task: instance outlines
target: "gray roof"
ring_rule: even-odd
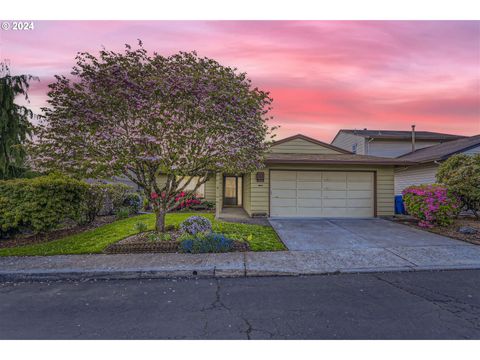
[[[270,164],[277,164],[281,163],[286,164],[350,164],[373,165],[412,165],[416,162],[401,159],[377,157],[375,156],[351,154],[310,154],[288,153],[268,153],[265,163]]]
[[[418,162],[422,162],[422,163],[435,161],[444,160],[452,155],[480,146],[480,134],[474,136],[460,139],[458,140],[450,141],[440,144],[420,149],[401,156],[396,159]]]
[[[343,132],[365,137],[377,139],[386,139],[407,140],[411,140],[412,135],[411,131],[383,130],[371,130],[341,129],[338,133]],[[416,140],[428,140],[447,141],[465,138],[465,136],[425,131],[416,131],[415,136]]]

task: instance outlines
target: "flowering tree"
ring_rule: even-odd
[[[157,231],[164,231],[164,214],[178,205],[177,192],[192,194],[216,172],[232,173],[236,174],[250,172],[260,167],[270,143],[271,130],[266,123],[272,100],[267,93],[252,87],[246,75],[208,58],[199,58],[195,52],[181,52],[167,58],[158,54],[149,55],[139,41],[139,48],[133,49],[127,44],[124,53],[102,50],[97,57],[88,53],[78,53],[70,78],[58,75],[49,92],[49,107],[44,108],[45,119],[38,129],[38,140],[32,147],[36,165],[42,169],[57,170],[84,177],[109,177],[122,174],[140,186],[153,203]],[[193,176],[197,177],[196,186],[191,190],[187,190]]]

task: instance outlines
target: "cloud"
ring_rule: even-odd
[[[68,74],[78,51],[98,52],[102,46],[121,52],[125,43],[136,44],[137,39],[142,39],[146,48],[164,55],[169,55],[181,50],[188,51],[196,50],[201,56],[213,57],[222,63],[248,73],[254,85],[271,92],[274,99],[273,123],[282,125],[281,136],[301,132],[329,141],[338,129],[351,127],[364,128],[407,129],[413,121],[424,130],[443,131],[469,135],[480,132],[480,21],[475,21],[41,21],[36,23],[34,32],[2,32],[0,43],[3,58],[9,58],[13,71],[41,76],[42,82],[32,87],[32,107],[39,108],[45,105],[47,86],[55,74]]]

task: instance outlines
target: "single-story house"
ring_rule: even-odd
[[[400,195],[405,188],[412,185],[428,184],[436,182],[436,174],[440,163],[453,155],[461,153],[471,155],[480,153],[480,135],[464,138],[417,150],[397,158],[400,160],[404,160],[417,163],[413,165],[395,167],[395,194]]]
[[[415,149],[420,149],[463,138],[464,136],[425,131],[414,131],[368,130],[340,129],[330,144],[335,146],[352,152],[361,155],[368,155],[394,158],[408,153]]]
[[[415,164],[408,160],[360,155],[303,135],[298,134],[275,142],[267,155],[264,168],[249,174],[218,174],[204,184],[204,197],[208,200],[215,200],[217,217],[221,217],[223,210],[230,208],[241,208],[250,217],[264,216],[271,217],[347,217],[358,218],[394,215],[394,170],[396,166],[406,166]]]

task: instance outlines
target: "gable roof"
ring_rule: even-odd
[[[333,150],[343,154],[352,154],[352,152],[346,150],[327,143],[321,141],[304,135],[302,134],[298,134],[286,138],[275,141],[272,145],[273,146],[297,139],[301,139]]]
[[[460,139],[458,140],[450,141],[436,145],[420,149],[401,156],[396,159],[419,162],[423,163],[441,160],[444,160],[453,155],[470,149],[475,147],[480,146],[480,134],[474,136]]]
[[[351,134],[367,138],[380,139],[405,140],[411,141],[412,133],[411,131],[383,130],[371,130],[341,129],[332,141],[332,143],[341,132],[342,132]],[[465,136],[425,131],[415,131],[415,136],[416,140],[446,141],[455,140],[465,138]]]
[[[294,154],[273,153],[267,154],[266,163],[269,164],[276,164],[280,163],[287,164],[349,164],[372,165],[413,165],[417,163],[412,161],[395,158],[387,158],[374,156],[353,154],[354,153],[344,154]]]

